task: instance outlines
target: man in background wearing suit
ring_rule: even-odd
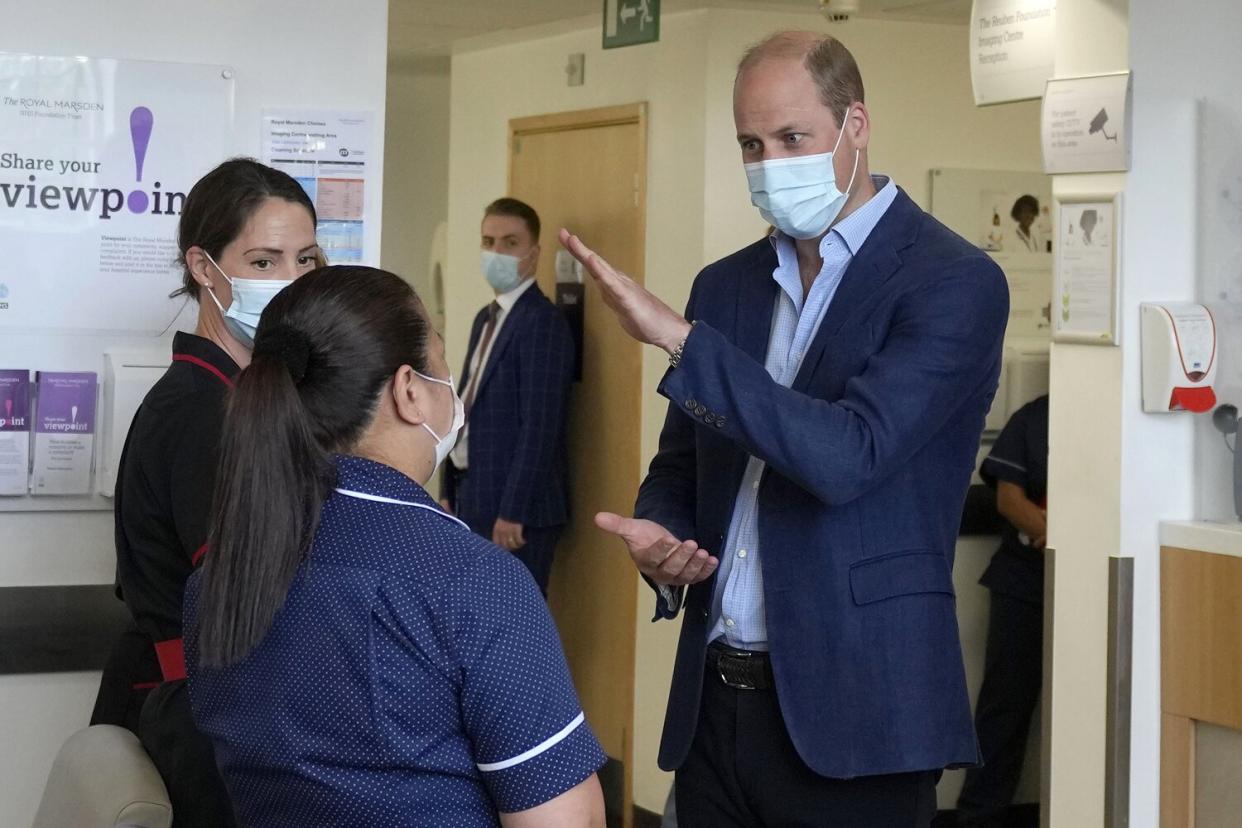
[[[442,502],[474,531],[515,554],[529,569],[545,596],[555,545],[568,519],[566,419],[575,355],[571,334],[563,315],[540,290],[534,279],[539,255],[540,220],[534,209],[517,199],[501,198],[486,207],[481,229],[481,271],[497,297],[480,311],[473,323],[460,386],[467,419],[443,472]]]
[[[929,216],[889,179],[869,172],[867,153],[872,127],[857,64],[842,43],[819,33],[776,34],[750,50],[740,62],[734,89],[735,126],[752,200],[776,232],[703,269],[693,286],[684,318],[563,231],[560,238],[589,269],[627,333],[670,354],[670,367],[658,390],[670,400],[658,453],[640,490],[634,519],[604,513],[597,525],[619,536],[657,593],[657,618],[684,617],[658,764],[673,770],[681,828],[772,825],[927,826],[935,812],[935,784],[945,767],[974,765],[978,760],[957,629],[951,570],[960,518],[985,417],[997,385],[1009,298],[1003,273],[987,256]]]

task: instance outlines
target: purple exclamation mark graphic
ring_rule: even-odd
[[[136,181],[142,183],[143,169],[153,126],[153,113],[146,107],[140,106],[133,109],[130,116],[130,129],[134,152],[136,175]],[[149,197],[143,190],[135,189],[128,195],[127,204],[132,213],[139,214],[146,212],[149,205]]]

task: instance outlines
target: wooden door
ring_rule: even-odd
[[[587,717],[612,761],[602,775],[611,824],[630,825],[637,574],[625,551],[593,525],[593,514],[604,509],[629,515],[640,481],[641,347],[623,332],[586,275],[582,380],[574,386],[569,424],[572,519],[558,547],[549,587],[549,600]],[[513,120],[510,125],[510,195],[532,204],[542,219],[538,282],[548,297],[555,297],[555,261],[560,227],[568,227],[611,262],[641,283],[643,275],[645,212],[645,103]]]

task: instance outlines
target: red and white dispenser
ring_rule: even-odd
[[[1212,410],[1217,402],[1212,385],[1216,374],[1217,341],[1215,320],[1209,308],[1202,304],[1188,303],[1143,303],[1141,307],[1142,373],[1143,410],[1148,413],[1168,413],[1182,411],[1200,413]]]

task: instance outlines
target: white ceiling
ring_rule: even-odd
[[[389,29],[389,52],[394,57],[449,55],[454,41],[506,29],[512,29],[592,15],[602,15],[603,0],[390,0]],[[969,19],[971,0],[857,0],[860,17],[914,20],[943,23],[966,23]],[[661,7],[664,13],[707,7],[764,8],[786,10],[816,10],[819,0],[664,0]]]

